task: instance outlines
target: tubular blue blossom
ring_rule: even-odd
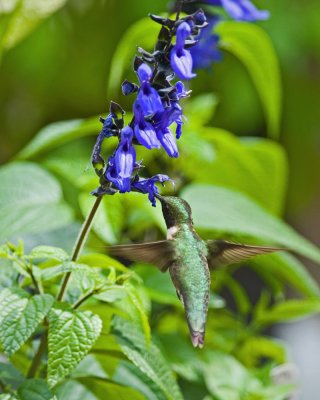
[[[209,19],[209,25],[203,29],[198,37],[198,43],[190,49],[195,69],[206,69],[210,67],[213,62],[217,62],[221,61],[222,56],[220,52],[217,48],[217,45],[219,41],[219,36],[212,33],[213,28],[219,20],[215,18]]]
[[[118,188],[120,192],[129,192],[131,188],[130,182],[131,178],[134,168],[136,159],[136,155],[135,150],[132,144],[133,132],[132,127],[126,126],[128,127],[123,128],[121,134],[121,139],[118,147],[116,150],[114,155],[110,157],[106,174],[107,179],[114,184]]]
[[[231,17],[236,20],[253,22],[259,20],[266,20],[269,16],[269,12],[264,10],[259,10],[248,0],[204,0],[204,2],[217,6],[222,6]]]
[[[191,79],[197,75],[192,72],[193,63],[192,58],[189,50],[184,48],[186,38],[191,34],[191,29],[188,23],[183,22],[177,27],[176,43],[173,47],[171,51],[170,59],[170,63],[173,70],[179,78],[187,80]]]
[[[154,128],[150,122],[145,121],[141,107],[137,101],[136,101],[133,108],[135,117],[134,122],[135,123],[134,128],[134,132],[135,136],[139,143],[149,149],[156,148],[160,148],[160,143],[155,132]]]
[[[163,131],[159,131],[157,132],[157,136],[160,142],[167,153],[170,157],[175,157],[176,159],[179,155],[179,154],[176,142],[174,137],[170,129],[168,128],[167,128]]]
[[[148,65],[144,63],[139,67],[137,71],[139,79],[141,84],[138,95],[137,99],[141,107],[144,116],[152,114],[163,111],[163,107],[160,96],[156,90],[150,85],[150,81],[152,74],[152,70]]]
[[[132,188],[143,193],[148,193],[148,197],[150,201],[154,207],[156,206],[156,202],[155,195],[159,193],[157,188],[155,184],[156,182],[160,182],[163,186],[165,181],[172,181],[169,177],[169,176],[161,174],[159,174],[147,179],[146,179],[138,177],[137,178],[132,184]]]

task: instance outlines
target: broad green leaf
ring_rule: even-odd
[[[4,0],[4,5],[0,3],[0,11],[11,14],[8,21],[7,20],[6,28],[2,35],[0,45],[1,43],[1,48],[8,49],[12,48],[35,29],[41,22],[63,6],[66,2],[66,0],[46,0],[45,2],[41,0],[16,0],[8,1]]]
[[[19,398],[22,400],[58,400],[56,396],[50,390],[46,381],[41,379],[28,379],[19,387],[18,392]]]
[[[64,274],[68,272],[73,272],[75,273],[80,272],[84,275],[101,283],[107,281],[103,277],[99,275],[98,271],[86,265],[72,262],[64,262],[66,263],[56,265],[52,267],[49,267],[43,270],[38,269],[36,273],[36,278],[40,279],[41,281],[45,281],[53,279]]]
[[[31,258],[52,259],[56,260],[61,261],[61,262],[66,261],[70,258],[69,256],[63,249],[51,246],[37,246],[31,251],[30,256]]]
[[[281,102],[281,85],[279,65],[276,53],[268,35],[258,26],[254,24],[228,21],[219,23],[215,31],[221,36],[220,43],[221,48],[231,53],[239,59],[247,69],[255,85],[263,107],[266,116],[268,129],[269,134],[273,137],[278,137],[280,128]]]
[[[311,275],[301,262],[290,254],[283,252],[278,254],[273,254],[267,257],[260,257],[258,260],[252,259],[250,263],[258,274],[261,271],[273,276],[285,284],[289,283],[302,294],[308,296],[319,296],[320,292],[319,286],[315,279]]]
[[[15,396],[12,394],[0,394],[0,400],[21,400],[19,399]]]
[[[142,393],[146,399],[151,400],[165,400],[166,398],[164,394],[159,387],[144,374],[134,365],[126,361],[121,361],[121,362],[112,378],[115,382],[120,384],[124,382],[126,383],[126,385],[131,387]]]
[[[182,195],[190,204],[193,211],[195,226],[205,232],[214,232],[215,236],[222,238],[228,236],[236,237],[241,236],[243,242],[243,237],[250,237],[263,244],[275,244],[283,246],[311,259],[320,264],[320,250],[314,245],[300,235],[292,228],[282,221],[269,213],[251,199],[245,195],[229,189],[211,185],[198,185],[194,184],[187,187],[183,190]]]
[[[18,288],[4,289],[0,294],[0,340],[3,346],[5,354],[10,356],[21,347],[37,328],[39,324],[47,314],[51,307],[54,300],[52,296],[47,294],[36,295],[31,297],[29,297],[28,293]]]
[[[111,64],[107,88],[108,96],[112,97],[112,96],[117,94],[121,85],[123,75],[127,66],[131,64],[136,53],[137,46],[152,50],[157,36],[157,32],[159,32],[159,27],[149,18],[144,18],[131,25],[122,37],[118,43],[117,47],[112,59]]]
[[[96,396],[83,385],[78,382],[74,380],[69,379],[59,385],[55,391],[57,396],[59,400],[74,400],[72,399],[81,400],[98,400]]]
[[[146,346],[143,334],[138,330],[136,326],[128,321],[116,317],[114,320],[113,330],[117,340],[122,350],[127,357],[162,390],[168,400],[182,400],[182,396],[179,388],[167,363],[158,349],[155,344],[151,342],[149,346]]]
[[[81,255],[78,261],[80,263],[88,265],[92,267],[97,267],[105,269],[108,269],[113,268],[118,271],[126,273],[131,272],[133,272],[118,261],[104,254],[98,253],[91,253],[87,254]]]
[[[290,321],[310,316],[311,315],[320,313],[320,301],[317,299],[304,299],[300,300],[289,300],[279,303],[278,303],[271,308],[261,312],[256,313],[255,317],[254,324],[261,325],[268,325],[273,324],[279,322],[283,322]]]
[[[91,378],[82,378],[78,381],[87,388],[95,395],[95,399],[107,399],[114,400],[118,399],[125,400],[145,400],[145,398],[142,394],[135,390],[129,387],[123,386],[123,382],[119,384],[109,381],[105,379]]]
[[[48,316],[49,320],[48,351],[49,351],[48,360],[48,382],[50,386],[54,386],[73,370],[89,351],[100,334],[102,323],[99,317],[88,311],[74,310],[60,307],[52,309]]]
[[[98,117],[94,117],[87,119],[81,119],[58,122],[49,125],[40,130],[36,135],[17,156],[17,159],[23,160],[30,159],[66,143],[79,138],[91,135],[97,135],[97,134],[101,128]],[[90,150],[88,156],[88,163],[90,159]]]
[[[191,125],[195,127],[204,126],[210,121],[214,114],[218,103],[218,99],[214,94],[210,93],[198,95],[188,101],[184,106],[184,114],[188,116],[188,120],[187,125]]]
[[[24,377],[19,370],[15,368],[12,364],[0,362],[0,381],[6,385],[9,385],[12,389],[16,389],[17,387],[21,385],[21,384],[25,378]]]
[[[188,177],[200,183],[219,185],[240,191],[249,195],[274,214],[278,215],[282,212],[283,208],[287,177],[287,161],[283,148],[278,144],[268,139],[239,138],[227,131],[217,128],[200,128],[191,123],[186,125],[181,146],[182,155],[177,161],[181,168]]]
[[[0,218],[1,222],[0,241],[8,239],[15,236],[20,236],[27,233],[37,233],[52,230],[70,223],[72,216],[71,211],[67,205],[62,202],[62,192],[58,182],[46,171],[34,164],[22,162],[16,162],[0,168],[0,185],[1,189],[0,200]]]

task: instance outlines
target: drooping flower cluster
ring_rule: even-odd
[[[142,162],[137,162],[135,146],[140,144],[149,150],[163,148],[169,157],[178,157],[179,153],[176,139],[181,138],[183,123],[183,113],[179,101],[191,93],[186,90],[183,82],[176,79],[189,80],[195,77],[194,69],[201,68],[207,68],[215,61],[220,61],[221,55],[217,48],[219,37],[213,33],[215,25],[219,21],[219,17],[210,11],[210,7],[206,16],[202,9],[196,9],[197,3],[204,3],[209,6],[221,7],[234,19],[240,21],[255,21],[268,18],[268,12],[259,10],[248,0],[176,0],[177,15],[175,20],[150,14],[151,19],[162,26],[153,53],[148,52],[141,48],[137,49],[141,54],[134,59],[134,70],[137,74],[138,84],[125,80],[122,85],[122,93],[127,96],[135,93],[136,97],[133,103],[133,118],[128,125],[124,127],[124,110],[117,104],[111,101],[110,112],[106,119],[101,118],[103,126],[95,144],[92,155],[92,162],[96,172],[100,178],[100,186],[92,194],[99,196],[105,194],[124,193],[132,190],[147,193],[150,201],[155,206],[155,196],[158,192],[156,182],[162,183],[171,180],[167,175],[159,174],[149,178],[144,178],[139,175],[142,167]],[[105,160],[102,154],[102,141],[113,136],[118,137],[118,144],[114,152]],[[181,9],[188,14],[179,19]],[[173,134],[172,127],[175,123],[175,131]]]
[[[163,183],[171,179],[166,175],[159,174],[149,178],[144,178],[139,175],[143,164],[136,160],[135,145],[141,145],[150,150],[163,148],[169,157],[178,157],[179,153],[176,139],[181,138],[183,122],[183,113],[179,101],[190,94],[181,80],[191,80],[195,75],[193,71],[193,61],[190,48],[198,42],[196,38],[207,25],[205,13],[201,10],[182,18],[171,19],[153,15],[149,16],[157,23],[162,24],[153,54],[139,48],[140,55],[134,59],[134,69],[138,78],[138,84],[125,80],[122,85],[122,91],[124,95],[136,94],[133,106],[133,117],[130,123],[124,127],[124,112],[118,104],[111,102],[110,113],[106,119],[101,119],[103,126],[95,144],[92,155],[92,162],[95,169],[100,178],[100,187],[92,193],[97,196],[119,192],[124,193],[132,190],[147,193],[150,201],[155,206],[155,196],[158,192],[156,182]],[[118,139],[118,144],[113,154],[109,156],[108,160],[104,160],[102,153],[102,141],[115,135]],[[175,124],[174,134],[172,128]]]

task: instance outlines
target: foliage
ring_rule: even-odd
[[[88,192],[98,186],[93,172],[86,169],[90,156],[91,135],[96,135],[97,117],[53,123],[41,130],[17,155],[16,160],[0,168],[0,241],[0,342],[5,357],[0,364],[0,400],[43,400],[144,399],[285,400],[294,388],[290,385],[276,385],[272,379],[273,367],[287,363],[286,346],[265,334],[265,328],[277,323],[302,318],[320,311],[319,286],[295,254],[301,255],[319,264],[320,250],[282,220],[288,173],[286,155],[280,144],[264,138],[239,138],[227,131],[211,127],[210,122],[217,100],[212,94],[203,94],[186,103],[185,112],[188,117],[180,147],[181,157],[175,162],[152,159],[148,151],[141,149],[139,157],[147,161],[149,173],[163,165],[176,182],[176,192],[191,203],[196,230],[205,238],[222,238],[287,247],[292,253],[263,256],[243,266],[262,279],[265,288],[257,302],[252,304],[247,291],[237,279],[238,265],[213,271],[212,290],[205,349],[200,352],[192,348],[182,310],[169,277],[149,265],[136,265],[130,268],[106,255],[106,244],[164,237],[164,226],[160,208],[152,209],[142,195],[135,193],[104,198],[83,255],[74,261],[70,254],[79,226],[91,206]],[[222,47],[236,55],[248,69],[264,107],[270,134],[273,138],[279,134],[280,102],[279,72],[276,57],[268,39],[260,28],[228,21],[218,28],[223,40]],[[129,28],[114,54],[108,86],[113,93],[122,79],[125,67],[132,56],[133,42],[148,46],[150,38],[146,33],[146,21],[142,20]],[[61,0],[25,26],[17,36],[2,36],[3,48],[11,47],[46,15],[62,5]],[[72,273],[64,299],[58,297],[65,273]],[[296,299],[288,298],[287,285],[300,296]],[[231,294],[234,307],[227,301],[227,291]],[[110,145],[106,144],[102,150],[110,154]],[[39,351],[48,347],[47,358]],[[11,19],[10,26],[14,29],[17,19]]]

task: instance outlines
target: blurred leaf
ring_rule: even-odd
[[[125,355],[163,391],[167,399],[178,400],[182,400],[182,396],[179,388],[167,363],[158,349],[155,344],[151,342],[147,347],[144,338],[135,325],[117,317],[114,320],[113,331],[120,346]]]
[[[67,0],[45,0],[47,1],[39,0],[6,0],[6,7],[2,10],[2,5],[0,5],[0,11],[10,12],[10,18],[6,25],[6,28],[2,35],[0,43],[2,48],[9,49],[13,47],[34,30],[41,22],[63,6]]]
[[[87,254],[81,255],[78,261],[80,263],[88,265],[92,267],[97,267],[105,269],[113,268],[118,271],[126,273],[131,272],[129,273],[134,273],[128,268],[127,268],[122,264],[118,261],[112,258],[107,255],[99,253],[91,253]]]
[[[233,54],[244,64],[252,78],[258,92],[266,116],[269,135],[275,138],[279,136],[281,108],[281,85],[278,59],[269,36],[258,26],[254,24],[240,22],[226,21],[218,24],[216,31],[221,37],[220,44],[221,48]]]
[[[234,299],[239,313],[243,315],[245,315],[249,313],[251,308],[251,306],[249,298],[244,288],[228,273],[223,270],[219,270],[220,280],[221,278],[221,272],[222,274],[222,281],[224,285],[228,288]]]
[[[268,257],[260,257],[256,262],[254,258],[250,262],[258,274],[262,270],[282,281],[284,284],[289,283],[302,294],[308,296],[319,296],[320,290],[318,283],[310,274],[306,268],[294,257],[290,253],[281,252],[283,253],[269,255]]]
[[[243,194],[224,188],[211,185],[198,185],[194,184],[187,187],[183,190],[182,195],[190,204],[193,211],[194,220],[196,227],[207,232],[214,232],[216,236],[222,237],[226,234],[233,237],[242,236],[252,237],[258,241],[267,244],[275,244],[283,246],[293,250],[298,253],[305,256],[320,264],[320,250],[314,245],[298,234],[289,226],[274,216],[270,214],[248,197]]]
[[[131,25],[121,38],[114,53],[111,64],[107,89],[108,96],[111,97],[117,95],[123,79],[123,75],[127,67],[132,64],[134,56],[136,53],[136,47],[139,46],[148,49],[153,49],[159,27],[149,18],[144,18]]]
[[[67,224],[71,221],[72,217],[71,211],[66,204],[62,203],[62,193],[58,182],[47,172],[35,164],[18,162],[0,168],[0,185],[1,189],[0,200],[0,215],[1,225],[0,240],[4,240],[14,236],[21,235],[27,233],[37,233],[57,228]]]
[[[32,158],[53,149],[58,146],[79,138],[91,135],[97,135],[101,127],[98,116],[87,119],[81,119],[58,122],[53,123],[40,130],[36,135],[16,157],[19,159],[24,160]],[[90,159],[91,151],[89,151],[88,158],[88,163]]]
[[[4,383],[6,385],[8,385],[14,389],[16,388],[22,383],[25,378],[24,377],[19,370],[15,368],[12,364],[9,364],[1,362],[0,365],[0,381]]]
[[[284,322],[294,320],[316,314],[320,312],[320,301],[317,299],[304,299],[302,300],[290,300],[278,303],[269,309],[262,311],[256,313],[254,321],[254,324],[263,325],[269,325],[280,322]]]
[[[286,352],[283,344],[273,339],[261,336],[256,337],[250,337],[245,340],[243,344],[238,347],[236,353],[237,358],[247,366],[247,367],[252,368],[259,367],[261,361],[267,358],[274,361],[278,364],[283,364],[286,360]]]
[[[49,314],[49,325],[48,346],[49,350],[48,363],[48,382],[51,387],[60,381],[73,370],[89,351],[96,340],[99,336],[102,327],[102,323],[99,317],[88,311],[73,310],[66,308],[53,308]]]
[[[0,295],[0,339],[4,349],[5,354],[10,357],[15,352],[23,345],[36,329],[45,316],[46,316],[52,305],[54,300],[52,296],[47,294],[36,295],[30,298],[27,292],[18,288],[13,288],[9,289],[4,289]]]
[[[133,389],[107,380],[103,378],[80,378],[79,381],[83,385],[90,390],[90,392],[94,394],[96,399],[101,399],[116,400],[120,399],[127,400],[127,399],[134,400],[145,400],[145,397],[140,393]]]
[[[0,394],[0,400],[21,400],[19,399],[12,394]]]
[[[53,394],[49,388],[47,382],[41,379],[28,379],[19,387],[18,392],[19,398],[22,400],[57,400],[57,397],[53,395]]]
[[[33,258],[54,259],[62,262],[67,260],[69,259],[69,255],[62,249],[57,247],[49,246],[36,246],[31,252],[29,257]]]
[[[98,400],[96,396],[83,385],[78,382],[70,379],[57,386],[57,388],[55,391],[57,396],[59,400]]]
[[[212,118],[215,112],[216,108],[218,104],[218,98],[214,94],[210,93],[205,93],[192,98],[187,101],[184,106],[184,113],[188,119],[186,124],[191,125],[197,127],[206,125]]]

